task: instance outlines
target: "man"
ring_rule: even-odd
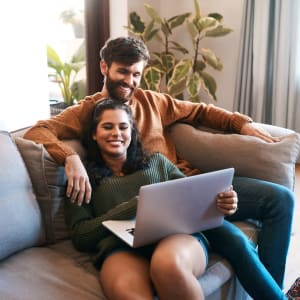
[[[100,66],[101,71],[104,76],[104,85],[102,91],[86,98],[78,104],[67,109],[59,115],[44,121],[40,121],[26,133],[25,138],[32,139],[38,143],[42,143],[57,162],[65,165],[66,175],[68,179],[67,194],[72,202],[77,201],[80,206],[83,201],[89,202],[91,194],[91,188],[86,171],[78,155],[70,148],[60,141],[61,139],[77,138],[81,139],[85,131],[86,120],[90,117],[90,113],[97,102],[108,96],[125,102],[132,108],[144,147],[150,152],[158,151],[165,155],[181,169],[188,176],[200,172],[176,156],[175,148],[165,128],[179,120],[194,125],[203,125],[213,128],[242,134],[256,136],[270,143],[278,141],[264,132],[254,127],[250,118],[237,112],[233,113],[217,107],[203,103],[194,103],[174,99],[168,95],[140,89],[139,86],[143,70],[149,59],[149,54],[145,45],[142,41],[132,38],[117,38],[107,42],[100,52],[101,59]],[[279,286],[283,287],[284,272],[290,237],[294,201],[293,194],[285,187],[264,181],[247,178],[235,177],[233,184],[239,198],[239,210],[227,220],[243,220],[249,218],[259,220],[262,225],[258,240],[258,252],[260,258]],[[210,230],[205,233],[213,247],[233,263],[230,259],[234,254],[234,240],[230,244],[228,248],[224,246],[225,241],[218,237],[216,230]],[[246,282],[248,274],[240,274]]]

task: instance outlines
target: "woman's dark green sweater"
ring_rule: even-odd
[[[134,217],[136,213],[137,201],[137,197],[140,186],[174,179],[184,177],[183,173],[163,155],[156,153],[150,158],[149,167],[144,170],[140,170],[134,173],[124,176],[112,176],[103,178],[98,186],[93,192],[90,204],[84,204],[81,206],[71,203],[69,199],[65,199],[65,206],[64,210],[65,216],[65,221],[70,230],[73,243],[78,250],[97,253],[97,260],[103,260],[103,256],[115,249],[124,246],[123,242],[108,231],[102,224],[103,221],[110,219],[129,219]]]

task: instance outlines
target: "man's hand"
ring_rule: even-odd
[[[254,136],[259,138],[265,141],[266,142],[271,143],[278,142],[279,140],[278,138],[274,137],[273,137],[267,132],[260,128],[255,127],[253,124],[254,123],[245,123],[241,129],[240,134],[245,135]]]
[[[238,207],[238,198],[236,193],[231,186],[230,190],[218,194],[217,201],[217,206],[220,212],[224,213],[223,214],[228,216],[233,214],[237,211]]]
[[[79,156],[75,154],[67,157],[65,161],[65,172],[68,180],[66,194],[68,196],[73,204],[76,200],[78,205],[81,205],[83,201],[89,203],[91,196],[91,187],[87,173],[85,168]]]

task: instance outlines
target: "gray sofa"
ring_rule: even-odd
[[[0,299],[13,300],[29,300],[104,299],[96,271],[91,264],[88,254],[78,252],[73,247],[64,223],[62,202],[65,192],[65,177],[63,167],[57,165],[42,146],[22,138],[23,130],[11,133],[0,131],[0,199],[1,203],[0,224]],[[259,124],[274,135],[281,137],[281,141],[275,144],[267,144],[256,138],[237,135],[212,132],[197,129],[185,124],[179,124],[172,127],[169,132],[175,142],[179,154],[204,171],[208,171],[228,167],[235,167],[236,174],[274,181],[293,189],[295,163],[298,157],[300,145],[299,135],[294,132],[283,128]],[[246,299],[247,295],[241,287],[230,266],[223,258],[214,253],[210,252],[209,265],[205,273],[199,280],[205,292],[206,299]],[[251,222],[240,222],[236,225],[241,227],[251,239],[255,240],[257,229]],[[84,151],[78,141],[64,141],[75,148],[84,161]]]

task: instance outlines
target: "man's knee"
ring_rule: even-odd
[[[272,192],[268,193],[268,198],[265,204],[266,210],[270,212],[274,210],[277,214],[284,215],[288,217],[292,217],[294,208],[295,200],[293,192],[287,188],[283,186],[275,185],[272,190]]]

